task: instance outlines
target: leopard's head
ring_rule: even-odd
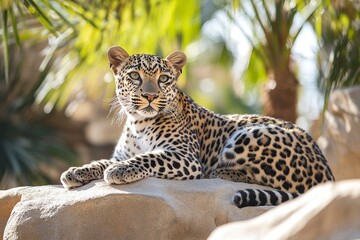
[[[156,55],[140,54],[130,55],[123,49],[115,45],[108,50],[108,59],[110,63],[110,67],[114,75],[116,83],[116,92],[118,100],[127,113],[135,117],[151,118],[161,114],[171,114],[174,110],[175,99],[178,92],[177,80],[182,71],[182,67],[186,64],[186,57],[184,53],[176,51],[165,58]]]

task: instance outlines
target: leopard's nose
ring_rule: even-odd
[[[142,94],[141,95],[141,96],[148,100],[150,102],[151,102],[155,99],[159,97],[159,95],[157,94],[148,93],[144,93]]]

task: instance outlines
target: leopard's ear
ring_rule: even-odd
[[[116,74],[116,67],[118,67],[125,59],[129,57],[129,55],[125,50],[118,46],[112,46],[108,51],[108,59],[110,63],[110,67],[115,74]]]
[[[182,71],[183,66],[185,65],[187,60],[186,56],[183,52],[179,51],[176,51],[167,56],[166,58],[179,72],[179,76]]]

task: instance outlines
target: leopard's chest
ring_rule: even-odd
[[[147,136],[134,136],[130,135],[129,137],[125,137],[123,141],[122,140],[123,143],[121,147],[122,148],[124,152],[126,152],[129,157],[133,157],[137,155],[152,151],[155,149],[153,144]]]
[[[121,137],[119,142],[119,146],[123,152],[125,152],[129,157],[133,157],[137,155],[152,151],[156,149],[158,140],[158,136],[159,134],[157,130],[150,124],[144,126],[131,124],[126,127]]]

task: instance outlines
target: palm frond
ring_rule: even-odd
[[[331,5],[327,5],[328,11],[326,12],[320,18],[316,19],[321,22],[321,29],[317,31],[322,48],[319,52],[318,59],[318,66],[319,71],[318,84],[324,95],[325,102],[323,110],[325,111],[327,105],[327,101],[331,91],[337,88],[358,85],[360,84],[360,28],[360,4],[352,1],[347,1],[336,7]],[[315,28],[318,29],[318,23],[314,22]]]
[[[9,83],[9,47],[8,24],[8,9],[7,11],[6,9],[1,11],[2,17],[2,28],[3,40],[4,58],[4,62],[5,84],[6,82],[5,86],[8,87]]]

